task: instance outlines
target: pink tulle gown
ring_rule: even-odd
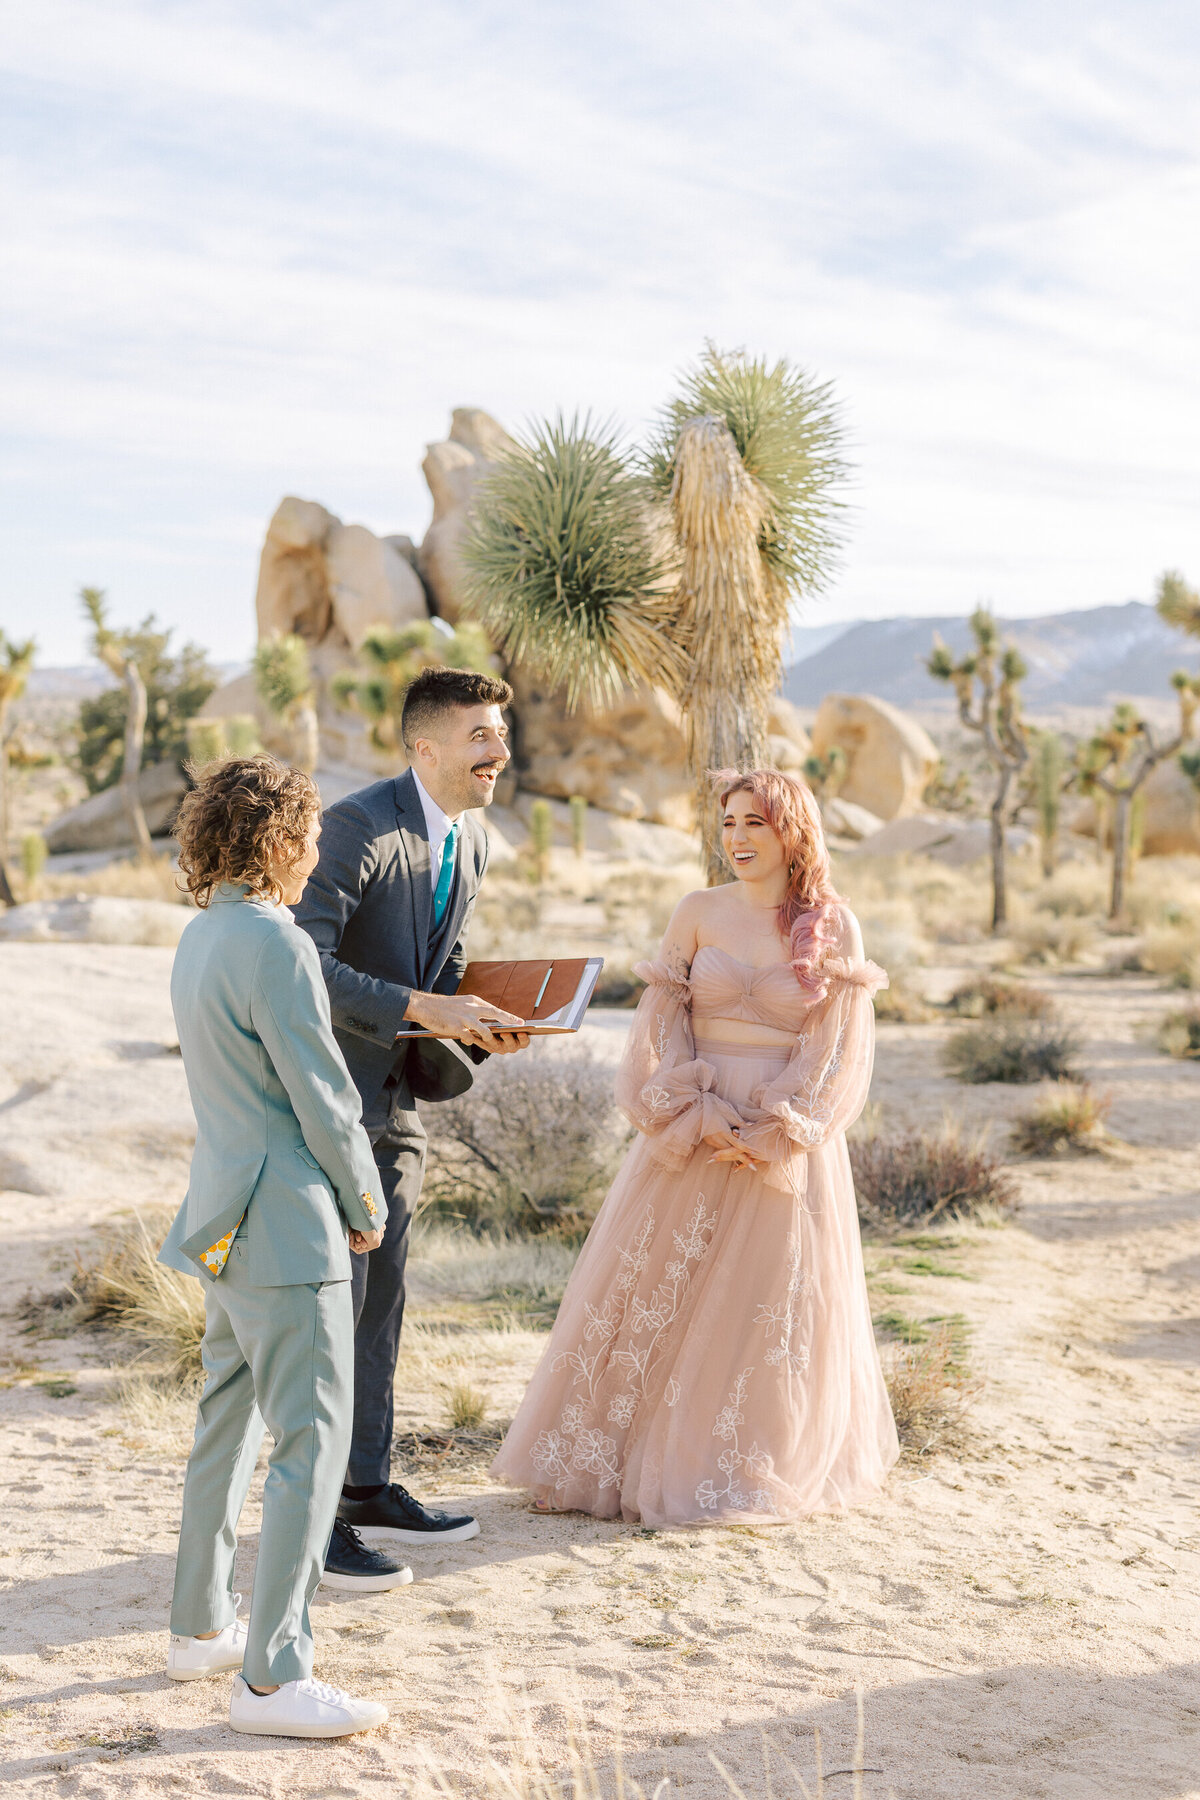
[[[617,1078],[617,1100],[640,1132],[591,1230],[569,1282],[549,1343],[491,1471],[496,1479],[531,1490],[541,1504],[660,1526],[715,1522],[776,1522],[857,1503],[877,1492],[899,1451],[871,1325],[846,1131],[866,1101],[873,1061],[873,993],[887,977],[863,957],[857,921],[838,904],[806,914],[799,962],[754,969],[718,947],[701,946],[690,966],[639,965],[645,988]],[[769,1162],[753,1171],[712,1163],[704,1135],[731,1126]],[[792,1043],[722,1041],[705,1033],[713,1020],[736,1020],[789,1032]]]

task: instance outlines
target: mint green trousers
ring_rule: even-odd
[[[199,1405],[195,1439],[187,1468],[171,1618],[172,1633],[191,1636],[224,1628],[235,1616],[233,1590],[236,1531],[266,1426],[274,1440],[266,1483],[243,1674],[256,1687],[309,1677],[314,1659],[308,1608],[320,1580],[347,1462],[353,1413],[354,1328],[350,1281],[266,1288],[249,1283],[236,1237],[224,1270],[206,1289],[206,1326],[201,1353],[207,1378]]]

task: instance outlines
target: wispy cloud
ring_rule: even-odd
[[[108,3],[42,0],[4,23],[1,231],[11,272],[0,324],[8,588],[0,616],[29,612],[51,657],[80,654],[72,591],[83,579],[107,584],[120,614],[154,609],[225,656],[247,645],[258,538],[280,493],[297,490],[383,529],[421,531],[429,509],[417,465],[454,404],[483,404],[511,424],[558,407],[590,407],[639,429],[705,336],[795,357],[838,385],[858,462],[854,537],[840,581],[813,617],[966,608],[985,592],[1011,613],[1143,594],[1166,562],[1200,567],[1200,370],[1193,317],[1198,281],[1200,26],[1171,6],[1043,7],[743,2],[573,7],[472,5]]]

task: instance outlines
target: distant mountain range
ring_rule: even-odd
[[[1170,699],[1169,676],[1176,667],[1196,668],[1200,644],[1164,624],[1150,605],[1135,601],[1085,610],[1000,622],[1003,636],[1016,642],[1031,668],[1024,690],[1027,705],[1034,710],[1066,705],[1101,706],[1120,698]],[[829,692],[871,693],[901,706],[925,710],[948,692],[931,680],[924,667],[935,631],[960,655],[970,641],[966,618],[956,616],[859,621],[840,629],[823,626],[796,629],[792,639],[793,659],[785,677],[783,693],[798,706],[813,707]]]

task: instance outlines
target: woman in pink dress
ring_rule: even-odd
[[[686,896],[674,913],[657,961],[637,967],[646,984],[617,1078],[617,1099],[639,1133],[580,1253],[545,1353],[491,1470],[496,1479],[532,1490],[537,1507],[661,1525],[782,1521],[858,1503],[877,1492],[899,1451],[871,1325],[846,1130],[865,1104],[873,1062],[873,994],[887,976],[864,956],[858,921],[834,893],[817,807],[803,783],[771,770],[718,776],[724,847],[736,881]]]

